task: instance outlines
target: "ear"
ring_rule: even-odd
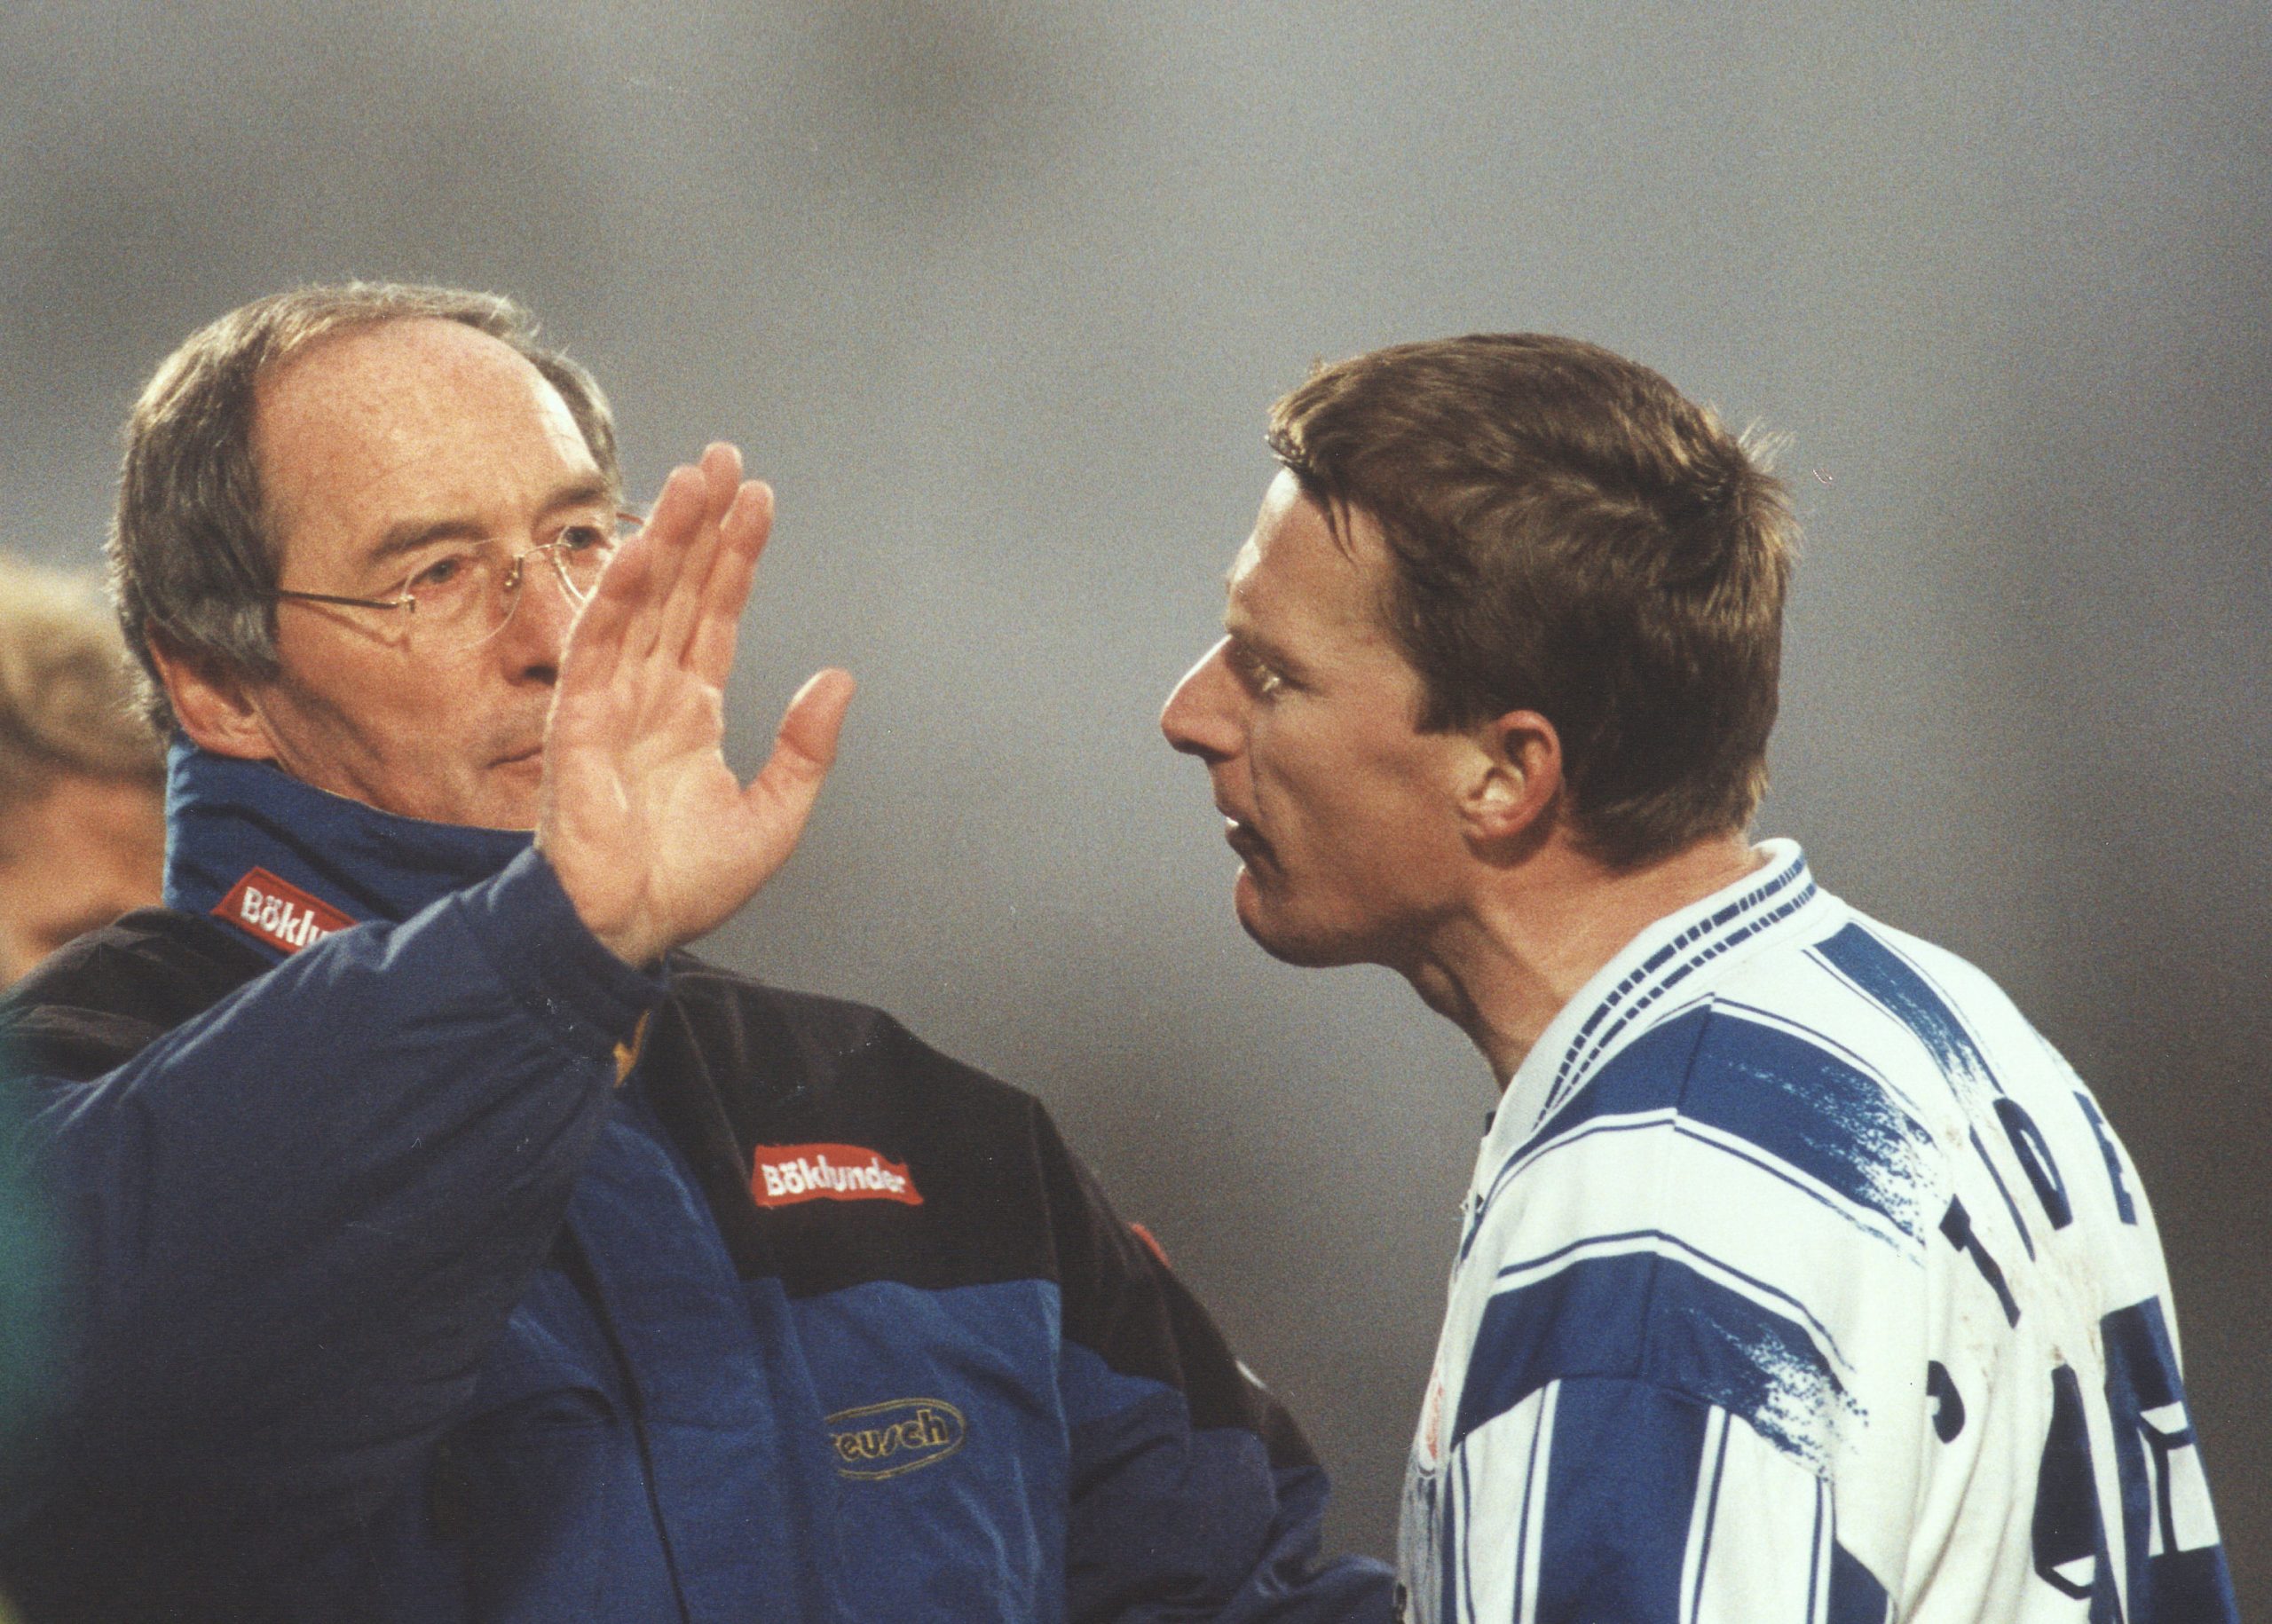
[[[252,694],[251,685],[241,676],[170,646],[155,627],[146,627],[146,645],[182,730],[199,746],[218,754],[255,761],[273,760],[279,752]]]
[[[1562,761],[1558,734],[1551,722],[1534,711],[1515,711],[1487,721],[1470,732],[1476,747],[1475,768],[1461,794],[1460,812],[1471,840],[1498,848],[1523,837],[1534,843],[1549,831],[1563,789]]]

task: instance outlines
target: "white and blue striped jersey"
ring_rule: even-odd
[[[1400,1562],[1409,1619],[1559,1624],[1974,1624],[1980,1620],[2147,1624],[2235,1620],[2233,1596],[2183,1394],[2166,1266],[2138,1175],[2087,1087],[1984,974],[1952,955],[1864,918],[1816,888],[1796,846],[1774,840],[1750,878],[1648,928],[1558,1014],[1511,1080],[1480,1153],[1408,1479]]]

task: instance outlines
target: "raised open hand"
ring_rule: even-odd
[[[722,760],[722,690],[733,659],[738,624],[772,524],[772,493],[761,482],[742,483],[740,455],[730,445],[712,444],[698,467],[674,469],[643,529],[612,558],[570,637],[561,664],[544,753],[544,784],[537,840],[582,920],[619,958],[639,966],[717,926],[748,901],[793,852],[831,764],[854,685],[848,673],[827,668],[808,681],[788,705],[768,762],[746,787]]]

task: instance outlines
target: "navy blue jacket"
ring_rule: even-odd
[[[771,989],[680,955],[655,976],[626,968],[590,937],[527,837],[393,818],[256,766],[181,749],[174,759],[167,908],[135,914],[71,947],[0,1005],[0,1037],[36,1090],[34,1140],[67,1246],[73,1389],[0,1524],[0,1582],[31,1619],[540,1620],[1386,1619],[1389,1578],[1377,1564],[1316,1560],[1326,1480],[1295,1430],[1164,1265],[1118,1220],[1033,1100],[930,1050],[877,1011]]]

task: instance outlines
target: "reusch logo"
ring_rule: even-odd
[[[934,1464],[957,1451],[966,1440],[967,1428],[964,1415],[955,1406],[936,1399],[911,1398],[845,1410],[825,1417],[840,1476],[859,1479],[886,1479]]]
[[[760,1207],[777,1208],[814,1200],[885,1200],[912,1206],[924,1202],[904,1163],[888,1161],[873,1149],[844,1144],[809,1144],[796,1146],[756,1147],[751,1185],[753,1197]]]
[[[241,928],[256,938],[288,954],[356,923],[342,911],[259,867],[248,871],[212,911],[213,915]]]

